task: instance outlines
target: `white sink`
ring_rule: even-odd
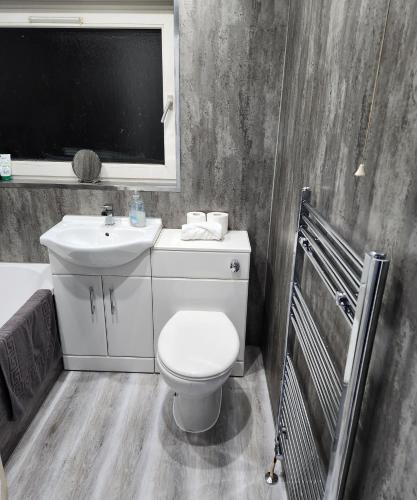
[[[162,228],[162,221],[158,218],[147,218],[145,227],[141,228],[131,227],[128,217],[114,217],[115,225],[104,225],[105,217],[95,216],[64,216],[61,222],[54,226],[40,237],[40,242],[53,252],[65,260],[78,265],[98,268],[119,266],[127,263],[134,259],[153,246]]]

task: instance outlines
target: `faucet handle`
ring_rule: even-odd
[[[113,205],[109,203],[110,204],[105,204],[102,206],[102,210],[101,215],[104,216],[108,215],[113,213]]]

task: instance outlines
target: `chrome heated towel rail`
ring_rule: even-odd
[[[281,390],[278,414],[274,465],[277,457],[282,459],[286,478],[288,494],[291,500],[342,500],[355,437],[374,337],[389,263],[384,254],[373,252],[367,253],[363,261],[310,204],[311,190],[305,187],[302,192],[295,240],[289,300]],[[309,304],[309,300],[302,288],[302,275],[305,257],[312,264],[314,271],[333,298],[340,313],[345,318],[350,334],[343,372],[338,374],[330,351],[324,340]],[[303,384],[308,377],[319,404],[320,425],[327,427],[331,443],[328,465],[324,467],[313,426],[312,411]],[[296,343],[302,353],[307,369],[302,377],[298,372],[294,356]],[[267,482],[274,482],[273,469],[266,474]]]

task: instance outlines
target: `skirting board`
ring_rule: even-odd
[[[233,366],[231,376],[238,377],[242,377],[244,374],[244,362],[242,361],[236,361]],[[158,362],[155,358],[155,371],[156,373],[160,373],[159,364],[158,366]]]
[[[85,371],[108,371],[154,373],[155,367],[154,358],[117,357],[85,356],[64,355],[64,370]]]
[[[149,373],[159,373],[159,369],[157,361],[153,358],[114,357],[88,356],[80,356],[64,355],[64,369],[78,371],[109,371],[126,372]],[[232,370],[231,376],[240,377],[244,375],[244,361],[236,361]]]

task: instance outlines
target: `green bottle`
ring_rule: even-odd
[[[0,176],[2,181],[8,181],[12,180],[12,173],[11,158],[10,154],[0,154]]]

